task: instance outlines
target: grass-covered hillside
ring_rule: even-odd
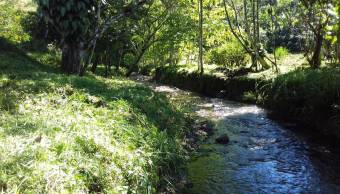
[[[184,116],[181,111],[168,101],[166,97],[136,83],[122,78],[105,79],[94,75],[88,75],[84,77],[72,76],[59,73],[54,67],[37,62],[38,58],[31,58],[2,40],[0,52],[0,192],[9,193],[82,193],[93,192],[116,193],[153,193],[164,180],[165,176],[176,170],[182,160],[183,150],[181,144],[181,139],[186,128]]]

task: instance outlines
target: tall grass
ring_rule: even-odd
[[[14,51],[0,52],[0,192],[9,193],[85,193],[92,192],[115,193],[155,193],[162,181],[166,182],[163,177],[174,172],[182,163],[185,152],[181,144],[183,134],[186,130],[186,121],[180,109],[168,101],[166,97],[134,82],[120,78],[106,79],[92,75],[88,75],[84,77],[70,76],[61,74],[52,66],[47,66]],[[37,57],[42,55],[31,55]]]
[[[327,129],[329,133],[334,133],[340,136],[340,127],[339,123],[340,119],[340,71],[339,67],[325,68],[319,70],[305,69],[301,69],[285,74],[279,76],[270,84],[265,89],[266,99],[264,103],[270,108],[277,111],[282,114],[287,115],[310,126],[315,126],[319,128]]]

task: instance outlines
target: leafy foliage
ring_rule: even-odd
[[[210,61],[215,64],[229,68],[239,68],[246,65],[247,63],[247,55],[242,47],[238,42],[234,41],[233,42],[229,42],[214,50],[211,53]]]
[[[289,53],[288,49],[287,49],[284,47],[279,47],[275,50],[275,54],[279,60],[280,59],[281,59],[287,56],[288,56]]]
[[[91,22],[92,18],[95,14],[93,8],[97,7],[96,1],[80,1],[66,0],[58,1],[42,0],[38,0],[38,11],[43,15],[45,20],[48,24],[52,25],[54,30],[58,33],[59,37],[59,41],[71,42],[75,42],[84,41],[85,36],[88,35]]]
[[[12,4],[9,2],[5,1],[4,3],[0,3],[0,37],[6,38],[7,39],[14,43],[20,43],[24,42],[29,41],[31,37],[30,37],[29,33],[26,32],[24,27],[21,25],[23,20],[27,15],[26,13],[20,10],[14,8]]]
[[[274,44],[274,42],[276,47],[283,47],[287,48],[290,52],[294,52],[296,53],[301,52],[304,50],[305,46],[305,39],[302,33],[302,29],[294,27],[285,26],[285,27],[276,31],[272,34],[268,35],[268,39],[267,44],[268,50],[273,51]]]

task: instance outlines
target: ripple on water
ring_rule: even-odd
[[[327,165],[320,161],[316,162],[314,156],[318,157],[326,155],[329,156],[327,161],[337,160],[340,166],[340,158],[325,148],[319,147],[312,152],[308,147],[306,140],[288,129],[284,128],[267,118],[265,110],[255,106],[247,105],[216,99],[206,99],[206,103],[201,103],[196,111],[200,116],[216,120],[217,134],[206,141],[214,147],[209,156],[205,155],[190,163],[188,168],[189,177],[194,184],[192,193],[197,194],[254,193],[340,193],[340,171],[339,167],[334,169],[339,171],[336,175],[325,170]],[[228,133],[232,142],[227,146],[213,145],[214,138],[222,133]]]

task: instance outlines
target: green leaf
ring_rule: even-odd
[[[66,8],[64,7],[62,7],[60,11],[62,17],[64,17],[66,13]]]

